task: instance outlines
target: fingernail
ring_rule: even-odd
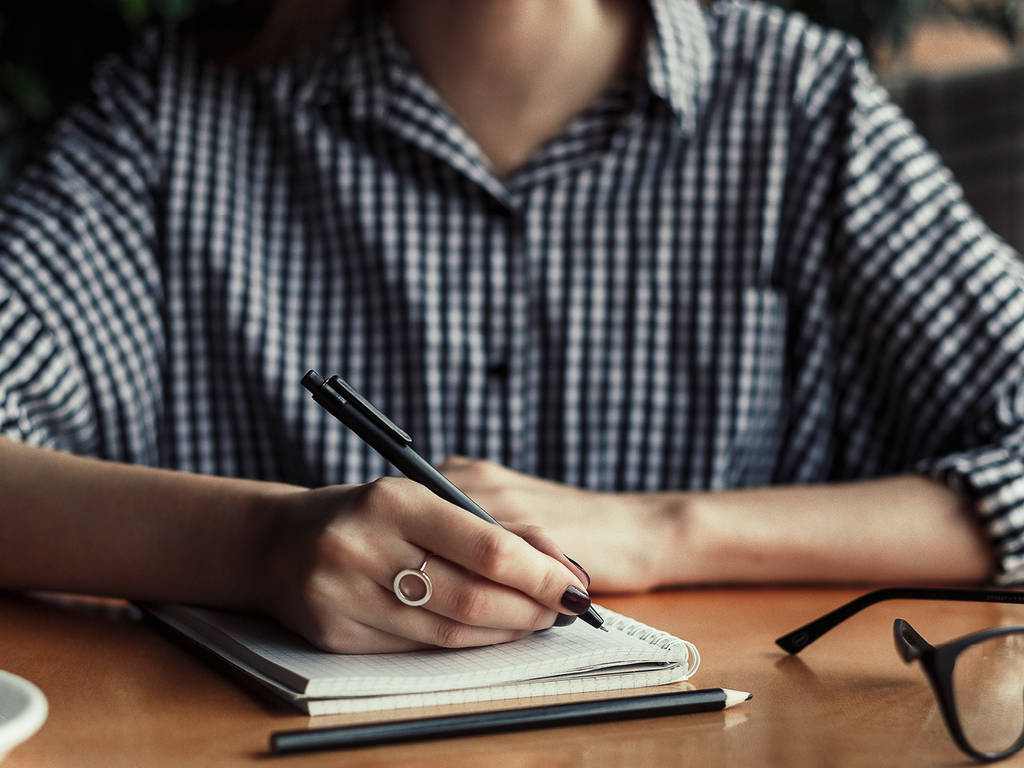
[[[568,626],[577,620],[577,616],[569,614],[558,613],[556,617],[553,626],[560,627]]]
[[[585,578],[587,586],[589,587],[591,582],[590,576],[584,568],[576,561],[567,555],[566,556],[563,552],[563,556],[571,563],[578,568]]]
[[[571,584],[565,591],[561,598],[561,605],[574,614],[579,614],[584,612],[591,606],[591,600],[588,594]]]

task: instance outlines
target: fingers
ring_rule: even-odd
[[[314,609],[306,623],[295,627],[321,648],[350,653],[382,653],[429,647],[459,648],[495,644],[519,639],[553,624],[554,614],[521,594],[465,573],[461,568],[431,559],[427,567],[432,573],[433,593],[427,603],[419,607],[406,606],[395,597],[390,584],[385,587],[367,578],[357,583],[340,579],[321,579],[315,588]],[[349,607],[343,614],[328,608],[341,605]]]
[[[433,578],[434,592],[427,604],[419,607],[404,606],[386,589],[381,589],[376,600],[368,600],[366,604],[377,611],[371,619],[378,628],[433,646],[448,648],[470,647],[507,642],[521,638],[552,625],[556,614],[520,596],[503,595],[491,585],[473,584],[467,588],[461,579],[451,579],[448,574]],[[502,603],[519,609],[505,613]]]
[[[367,610],[363,600],[368,597],[377,598],[376,594],[361,594],[358,599],[345,601],[350,605],[349,612],[369,624],[401,632],[399,625],[390,619],[398,607],[424,610],[466,625],[498,629],[534,631],[551,626],[555,618],[555,612],[515,588],[493,581],[445,559],[437,549],[432,550],[424,570],[432,585],[432,596],[423,606],[404,606],[394,594],[394,576],[405,569],[417,569],[429,553],[424,549],[403,540],[395,540],[386,544],[389,551],[359,558],[358,566],[368,578],[385,592],[387,600],[385,606],[376,601],[372,610]],[[403,587],[419,588],[411,576],[404,580]],[[389,618],[377,620],[377,613],[387,614]],[[408,616],[411,611],[401,610],[400,615]]]
[[[429,501],[430,507],[428,514],[411,514],[404,516],[398,524],[406,539],[489,580],[522,592],[553,611],[581,613],[589,607],[589,597],[586,593],[585,580],[579,578],[567,564],[535,547],[514,533],[476,518],[455,506],[435,498]],[[546,541],[545,546],[554,547],[553,542]]]
[[[320,630],[305,630],[301,627],[295,627],[322,650],[338,653],[391,653],[440,647],[452,648],[475,647],[513,641],[529,635],[531,631],[517,630],[495,630],[461,625],[453,621],[426,613],[414,622],[411,636],[409,627],[404,623],[394,633],[346,616]],[[413,611],[417,609],[402,606],[406,610]]]
[[[496,583],[437,556],[431,556],[425,570],[432,583],[432,594],[428,602],[412,611],[388,611],[389,616],[401,617],[397,621],[418,621],[419,613],[426,611],[468,626],[494,629],[534,631],[550,627],[555,619],[556,613],[515,589]],[[383,574],[378,583],[397,605],[402,605],[393,594],[393,575]],[[389,618],[377,624],[395,631],[399,626]]]

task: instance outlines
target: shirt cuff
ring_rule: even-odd
[[[1000,584],[1024,583],[1024,452],[1015,448],[1003,446],[988,446],[918,463],[914,469],[920,473],[930,477],[973,499],[972,507],[979,523],[986,534],[993,553],[995,568],[990,580]]]

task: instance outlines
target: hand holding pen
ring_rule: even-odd
[[[250,607],[265,611],[325,650],[353,653],[391,652],[433,647],[465,647],[507,642],[551,626],[561,614],[581,614],[591,608],[584,581],[573,568],[534,545],[532,530],[523,530],[524,536],[490,523],[441,498],[420,483],[404,478],[387,477],[364,485],[339,485],[309,490],[284,486],[269,498],[261,494],[259,504],[268,511],[260,531],[254,531],[253,566],[245,570],[256,573],[260,582],[245,589],[256,594]],[[425,570],[433,589],[427,602],[419,606],[404,605],[396,596],[394,581],[400,571],[417,569],[430,554]],[[401,584],[413,598],[420,584],[409,577]]]
[[[312,394],[315,401],[341,421],[407,477],[421,484],[440,497],[458,506],[487,523],[500,527],[499,523],[415,451],[411,446],[412,438],[387,418],[340,377],[334,376],[326,381],[315,371],[309,370],[301,382]],[[398,572],[393,581],[393,590],[397,599],[406,605],[415,606],[426,604],[432,595],[432,581],[425,570],[430,555],[429,551],[418,569],[406,568]],[[602,619],[590,606],[589,596],[576,585],[569,585],[561,597],[561,605],[573,613],[577,613],[591,626],[601,629]],[[420,590],[414,598],[404,590],[407,578],[419,583]]]

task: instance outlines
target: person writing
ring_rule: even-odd
[[[225,63],[181,31],[156,31],[98,71],[91,97],[60,122],[44,155],[8,189],[0,209],[0,586],[11,589],[54,589],[210,604],[268,613],[323,647],[353,653],[505,642],[587,609],[590,594],[702,583],[1008,581],[1018,574],[1024,530],[1022,355],[1024,348],[1024,274],[1018,256],[979,222],[949,175],[875,83],[854,43],[766,5],[685,0],[445,0],[303,5],[280,0],[264,28],[287,40],[285,20],[304,22],[294,54],[250,68]],[[386,478],[387,464],[309,399],[297,382],[309,367],[341,374],[416,439],[416,448],[508,530],[484,523],[406,479]],[[422,607],[399,603],[391,579],[427,559],[434,594]],[[338,21],[336,33],[309,37],[329,17]]]

